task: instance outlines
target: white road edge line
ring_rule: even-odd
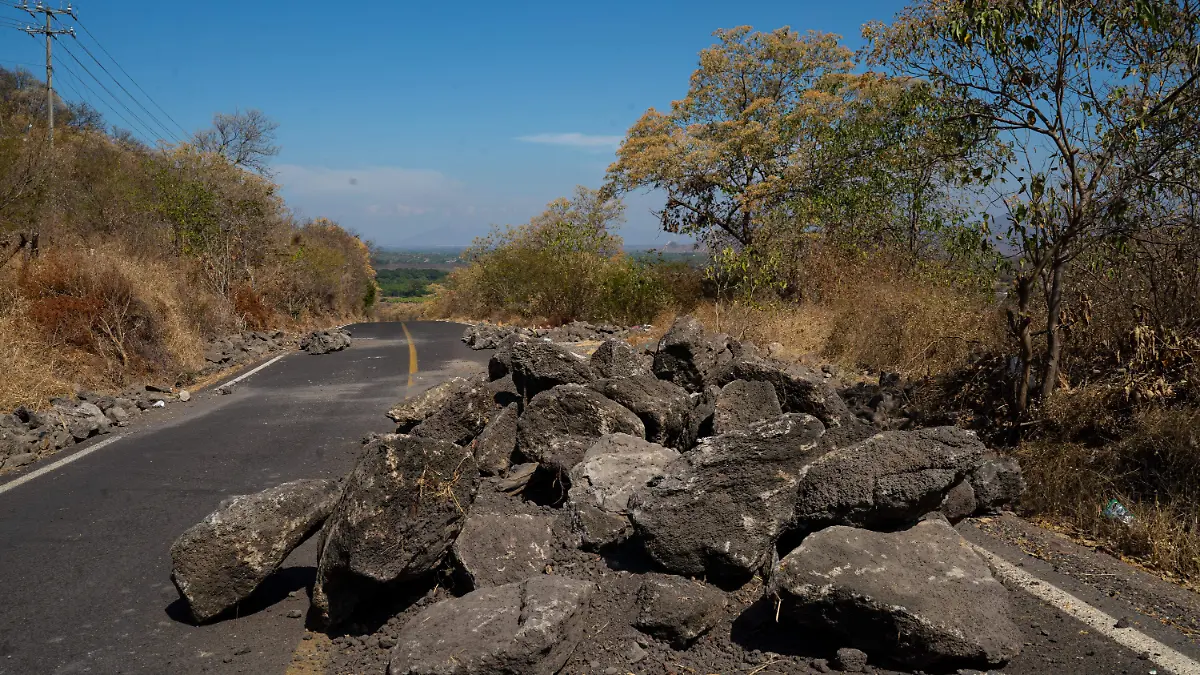
[[[215,388],[231,386],[247,378],[264,369],[287,356],[289,354],[284,354],[274,358],[267,362]]]
[[[126,435],[118,435],[101,441],[71,455],[58,460],[27,475],[0,486],[0,494],[3,494],[22,485],[86,456],[122,439]]]
[[[973,548],[990,563],[997,574],[1027,592],[1082,622],[1098,633],[1137,653],[1149,653],[1149,660],[1156,665],[1177,675],[1200,675],[1200,664],[1157,640],[1133,629],[1115,629],[1116,619],[1102,611],[1091,606],[1068,593],[1043,580],[1037,578],[980,546],[972,544]]]

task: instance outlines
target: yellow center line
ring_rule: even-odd
[[[407,340],[409,351],[409,374],[407,384],[410,388],[413,384],[413,375],[418,372],[418,361],[415,343],[406,324],[402,322],[402,328]]]

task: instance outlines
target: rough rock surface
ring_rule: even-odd
[[[467,519],[451,550],[451,559],[462,583],[469,590],[512,583],[543,573],[550,560],[556,537],[554,530],[555,521],[552,517],[527,514],[473,513]]]
[[[946,493],[939,510],[951,523],[957,523],[966,518],[974,515],[978,507],[973,488],[969,480],[960,481]]]
[[[852,419],[853,415],[842,400],[834,387],[825,380],[823,376],[803,366],[783,363],[745,354],[729,362],[717,376],[717,384],[724,385],[737,380],[770,382],[774,387],[780,404],[784,412],[809,414],[818,418],[828,427],[840,426]]]
[[[885,657],[919,668],[987,667],[1001,665],[1020,653],[1022,635],[1009,617],[1007,591],[992,575],[989,567],[943,519],[927,519],[906,531],[883,533],[837,526],[813,534],[778,563],[770,585],[782,600],[790,620],[834,631],[849,644],[877,657]]]
[[[471,450],[444,441],[407,436],[383,436],[369,443],[346,482],[345,491],[326,524],[319,558],[317,579],[312,602],[333,624],[347,617],[364,593],[369,593],[379,584],[413,580],[436,569],[458,535],[477,490],[478,472]]]
[[[496,402],[492,391],[482,378],[471,378],[453,390],[452,394],[440,407],[412,429],[410,433],[415,436],[448,441],[460,445],[467,445],[483,431],[492,418],[501,410],[501,406]]]
[[[551,675],[561,670],[583,635],[583,612],[596,589],[593,583],[568,578],[542,575],[521,582],[477,590],[462,597],[443,601],[417,614],[400,632],[388,668],[388,675]]]
[[[321,355],[343,350],[351,346],[351,337],[347,331],[336,330],[314,331],[300,340],[299,349],[305,351],[311,355]]]
[[[659,444],[681,450],[687,450],[694,444],[695,438],[691,429],[692,415],[694,407],[688,393],[680,387],[670,382],[658,379],[650,374],[631,377],[599,380],[591,384],[592,388],[635,413],[644,424],[646,439]]]
[[[205,351],[205,367],[201,370],[203,374],[213,373],[232,366],[258,359],[270,352],[283,348],[287,340],[282,331],[263,332],[259,331],[249,331],[219,338],[207,344]]]
[[[572,469],[568,505],[574,527],[581,537],[583,545],[590,548],[597,548],[623,540],[630,533],[631,525],[628,516],[628,501],[633,492],[662,475],[667,466],[680,457],[678,451],[626,434],[619,433],[602,437],[588,449],[581,462]]]
[[[473,449],[478,467],[482,475],[489,476],[502,475],[508,470],[517,441],[519,405],[513,402],[498,413],[494,414],[483,430],[473,442]]]
[[[256,494],[232,497],[222,502],[218,509],[181,535],[171,547],[172,579],[197,622],[208,621],[246,598],[277,568],[292,551],[318,529],[332,510],[340,491],[339,484],[330,480],[303,480],[283,484]]]
[[[388,418],[397,423],[397,433],[407,433],[450,402],[456,397],[470,389],[471,383],[467,378],[453,378],[426,390],[416,396],[406,399],[398,404],[387,413]]]
[[[645,436],[645,426],[633,412],[587,387],[577,384],[565,384],[540,393],[531,400],[518,421],[518,449],[525,457],[561,474],[568,474],[574,465],[581,461],[588,448],[602,436],[613,433],[626,433],[640,437]]]
[[[604,341],[591,355],[589,363],[599,378],[623,378],[650,374],[650,369],[634,348],[622,341],[609,339]]]
[[[714,409],[713,432],[718,435],[745,428],[755,422],[780,416],[783,412],[774,386],[770,382],[735,380],[723,386],[717,398]]]
[[[909,432],[897,431],[880,433],[861,443],[831,451],[812,464],[800,482],[796,504],[795,528],[803,532],[811,532],[833,524],[883,529],[906,525],[937,509],[950,489],[966,476],[984,452],[984,446],[972,432],[952,427],[938,427]]]
[[[543,342],[518,342],[511,347],[511,372],[516,387],[526,401],[533,399],[537,394],[563,384],[583,384],[595,379],[595,372],[584,358],[555,344]]]
[[[718,622],[727,603],[725,594],[712,586],[680,577],[656,574],[646,575],[639,596],[639,613],[634,625],[641,631],[667,642],[677,649],[685,649]]]
[[[1018,502],[1026,487],[1020,466],[1015,459],[987,453],[971,471],[970,480],[977,506],[977,513],[988,514],[999,513],[1002,507],[1014,505]]]
[[[734,358],[727,337],[709,335],[698,320],[688,315],[677,319],[668,332],[661,338],[653,363],[653,373],[661,379],[670,381],[694,393],[702,392],[707,385],[715,383],[718,371]]]
[[[697,447],[667,468],[665,477],[636,492],[630,503],[634,525],[650,556],[667,571],[687,576],[702,576],[715,583],[738,585],[772,562],[775,542],[794,512],[796,488],[806,468],[824,452],[818,442],[825,430],[817,418],[801,414],[787,414],[726,435],[704,439]]]

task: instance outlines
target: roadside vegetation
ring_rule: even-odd
[[[523,226],[498,230],[475,244],[425,309],[426,314],[548,324],[574,320],[665,323],[673,312],[694,312],[711,327],[764,344],[778,341],[797,358],[831,361],[871,374],[897,372],[915,384],[912,404],[951,412],[1021,459],[1031,485],[1023,506],[1030,515],[1181,579],[1200,579],[1200,371],[1200,225],[1196,215],[1200,188],[1200,18],[1195,4],[1168,0],[1062,2],[930,0],[914,3],[891,22],[865,26],[866,48],[855,54],[835,34],[742,28],[718,31],[682,96],[667,111],[649,110],[630,129],[600,190],[582,189]],[[615,234],[622,194],[649,189],[663,196],[661,228],[694,238],[708,255],[697,265],[676,265],[624,255]],[[1106,517],[1101,510],[1115,498],[1135,515],[1129,525]]]
[[[363,315],[375,301],[378,292],[365,243],[333,222],[321,219],[301,222],[290,213],[266,171],[274,153],[274,123],[257,111],[215,116],[213,128],[200,131],[188,142],[149,148],[121,131],[107,132],[99,115],[85,105],[56,101],[54,149],[47,143],[45,84],[26,72],[0,70],[0,364],[0,408],[45,404],[47,397],[71,393],[75,387],[114,388],[139,379],[181,379],[202,367],[204,341],[231,332],[316,325]]]

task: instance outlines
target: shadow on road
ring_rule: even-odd
[[[255,614],[282,601],[294,592],[303,589],[310,595],[316,577],[317,569],[311,566],[298,566],[280,569],[269,577],[247,598],[236,606],[224,612],[205,624],[208,625]],[[180,597],[165,608],[166,614],[174,621],[191,625],[195,624],[186,602]]]

